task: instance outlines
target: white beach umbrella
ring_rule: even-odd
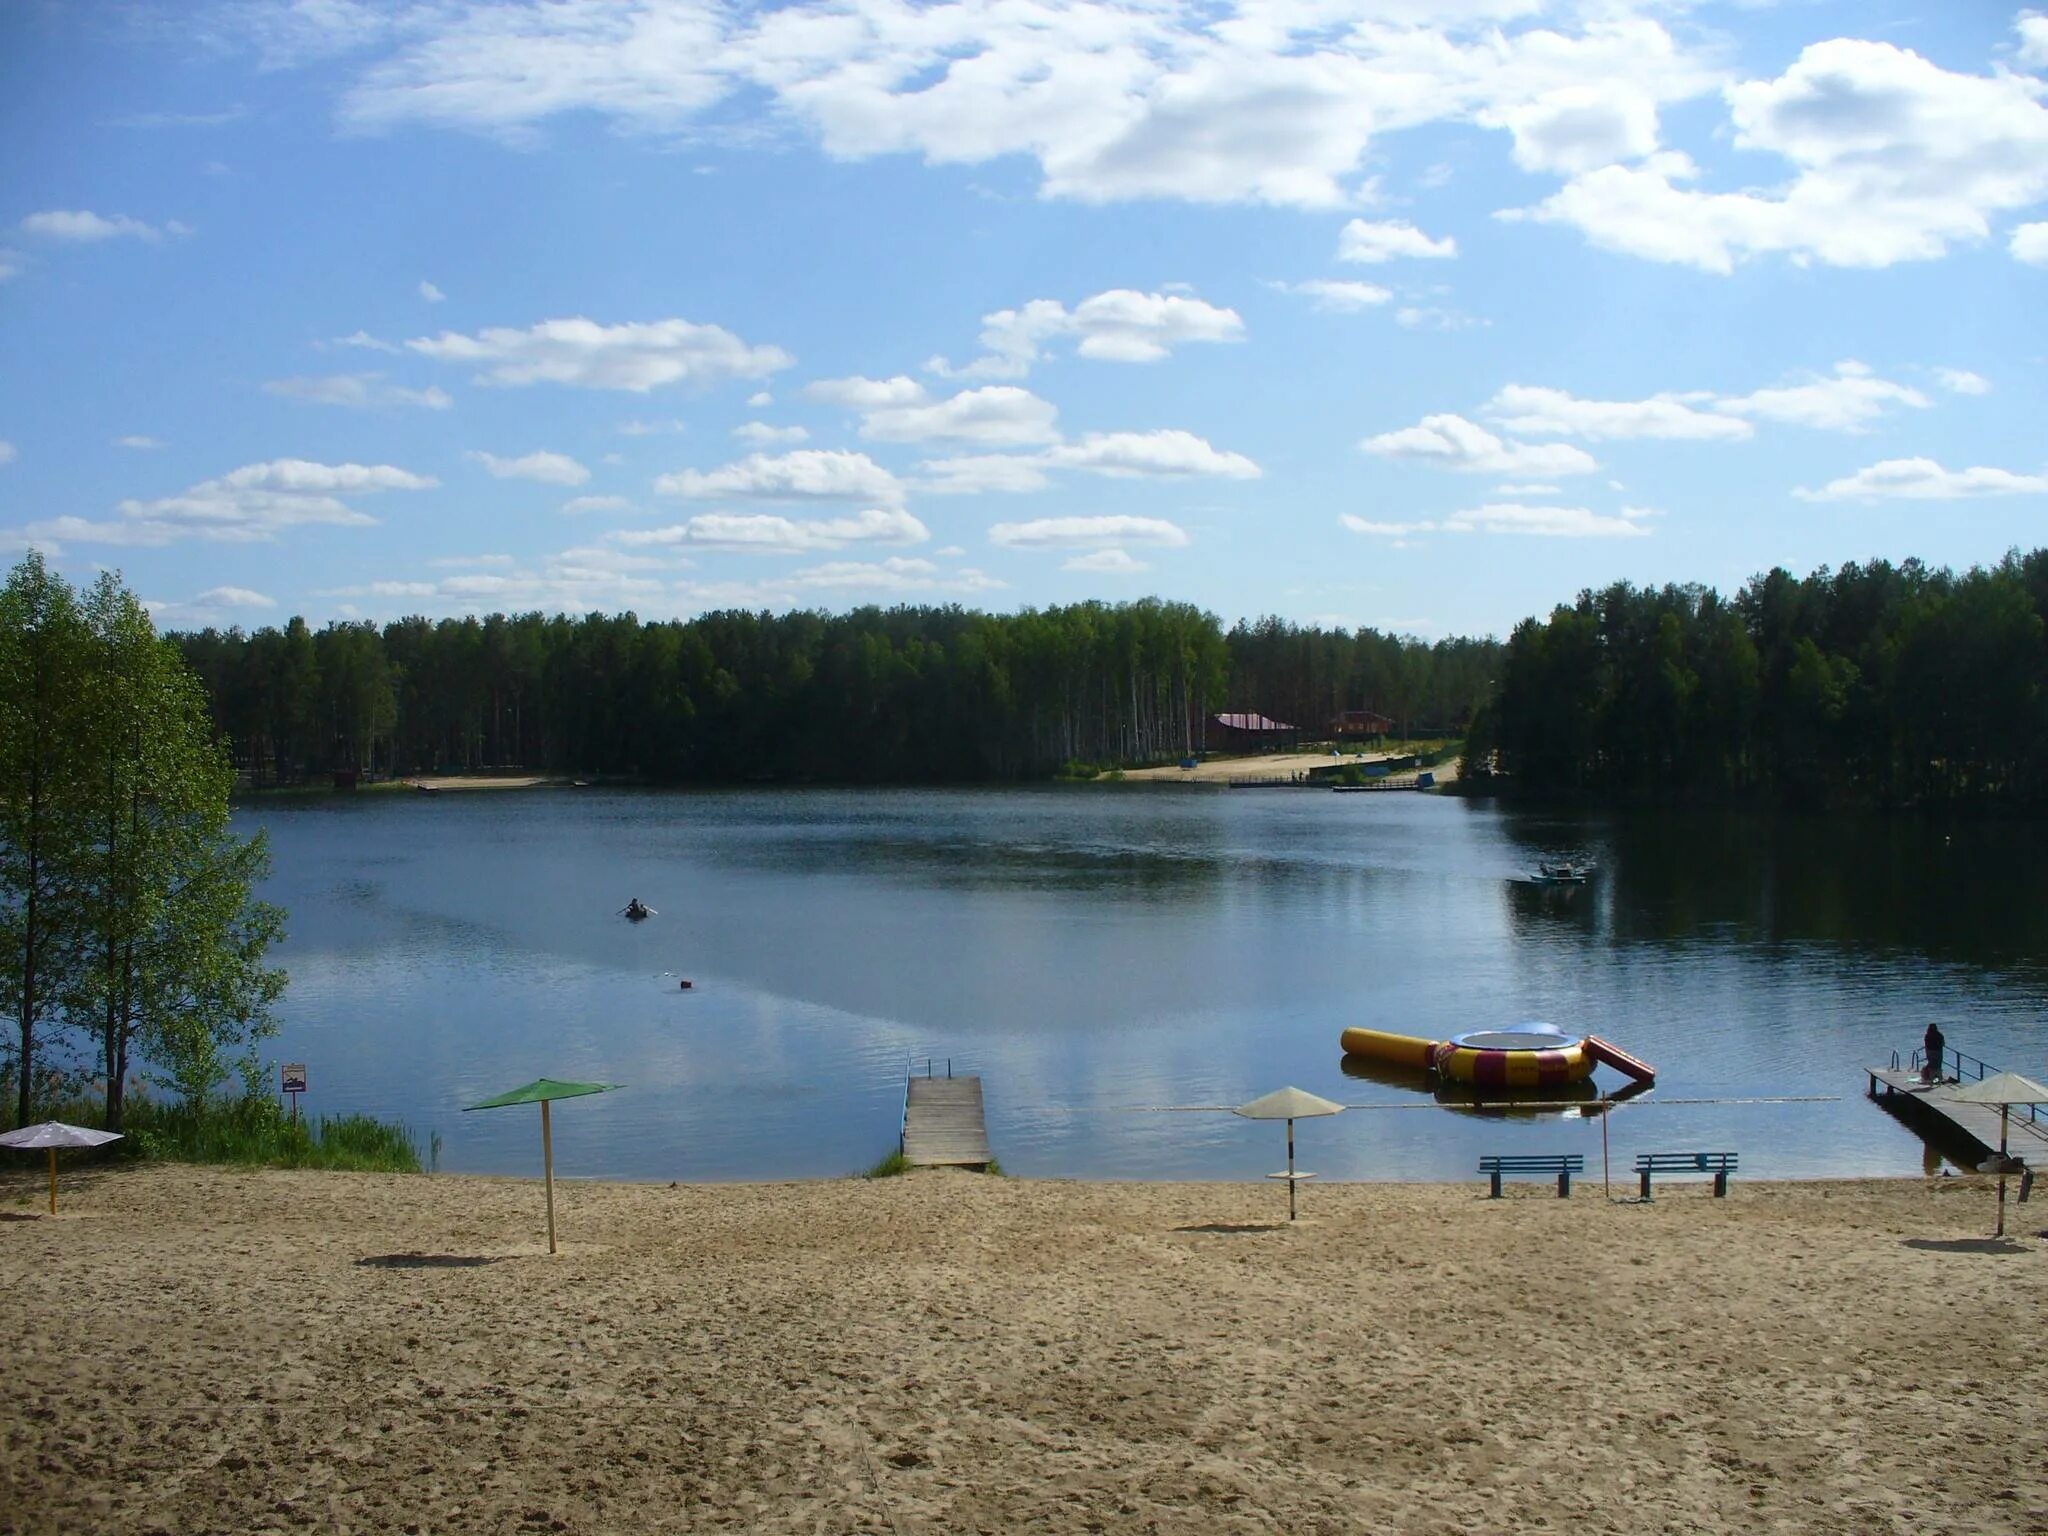
[[[73,1126],[65,1123],[52,1121],[30,1126],[0,1135],[0,1146],[23,1150],[47,1150],[49,1173],[49,1210],[53,1216],[57,1211],[57,1150],[66,1147],[90,1147],[102,1145],[121,1138],[121,1134]]]
[[[2007,1138],[2010,1106],[2016,1105],[2048,1104],[2048,1087],[2017,1073],[2006,1071],[1952,1092],[1947,1096],[1951,1101],[1997,1105],[2000,1109],[2000,1140],[1997,1162],[1999,1173],[1999,1206],[1995,1236],[2004,1236],[2006,1192],[2006,1170],[2008,1166]]]
[[[1308,1173],[1297,1173],[1295,1169],[1294,1121],[1299,1118],[1321,1117],[1341,1113],[1345,1106],[1290,1086],[1273,1092],[1234,1108],[1232,1112],[1244,1118],[1267,1120],[1286,1119],[1288,1167],[1285,1173],[1269,1176],[1286,1179],[1288,1185],[1290,1222],[1296,1219],[1295,1187],[1298,1180],[1314,1176]]]

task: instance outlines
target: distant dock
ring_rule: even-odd
[[[900,1146],[906,1162],[915,1168],[948,1166],[984,1168],[993,1160],[987,1136],[982,1080],[979,1076],[951,1076],[950,1065],[947,1077],[931,1076],[929,1063],[926,1076],[907,1076]]]
[[[1951,1081],[1925,1086],[1916,1068],[1867,1068],[1869,1097],[1944,1151],[1959,1155],[1957,1159],[1972,1167],[1998,1151],[2000,1139],[2000,1111],[1998,1106],[1957,1101],[1953,1096],[1963,1084]],[[2036,1165],[2048,1164],[2048,1125],[2017,1106],[2007,1121],[2007,1139],[2010,1152]]]

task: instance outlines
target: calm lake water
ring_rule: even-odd
[[[908,1064],[984,1075],[993,1147],[1008,1172],[1047,1177],[1251,1178],[1284,1165],[1280,1127],[1160,1107],[1240,1102],[1288,1083],[1349,1104],[1399,1105],[1300,1125],[1301,1165],[1332,1179],[1468,1179],[1483,1152],[1580,1150],[1599,1169],[1599,1117],[1494,1118],[1442,1106],[1410,1086],[1346,1075],[1338,1032],[1359,1023],[1432,1037],[1532,1018],[1602,1034],[1660,1068],[1657,1096],[1615,1112],[1608,1127],[1618,1167],[1637,1150],[1735,1149],[1756,1176],[1919,1173],[1922,1144],[1862,1097],[1864,1065],[1907,1054],[1937,1017],[1955,1048],[2048,1076],[2048,832],[2041,828],[1707,814],[1537,814],[1431,795],[1103,787],[1061,789],[699,792],[537,791],[386,795],[243,808],[239,829],[269,831],[277,870],[265,894],[290,910],[284,1028],[265,1056],[308,1063],[313,1113],[370,1112],[440,1137],[443,1170],[532,1174],[539,1164],[534,1110],[461,1111],[462,1106],[541,1075],[620,1082],[627,1090],[556,1106],[556,1162],[566,1175],[689,1180],[837,1176],[894,1149]],[[1600,872],[1585,890],[1550,892],[1523,881],[1540,857],[1590,856]],[[1657,1099],[1835,1094],[1833,1104],[1681,1106]],[[615,915],[636,894],[659,914],[636,926]]]

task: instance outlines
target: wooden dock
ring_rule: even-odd
[[[1924,1087],[1917,1070],[1896,1068],[1868,1068],[1869,1096],[1943,1149],[1963,1154],[1959,1159],[1972,1166],[1998,1151],[2000,1136],[2000,1111],[1997,1106],[1956,1101],[1952,1095],[1963,1085],[1952,1081]],[[2025,1108],[2015,1107],[2008,1121],[2007,1141],[2010,1152],[2037,1166],[2048,1166],[2048,1123],[2030,1119]]]
[[[986,1129],[982,1082],[979,1076],[907,1077],[900,1147],[906,1161],[914,1167],[953,1166],[985,1168],[992,1160]]]

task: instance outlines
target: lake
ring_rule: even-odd
[[[567,1176],[697,1180],[838,1176],[894,1149],[907,1069],[982,1074],[993,1148],[1008,1172],[1031,1177],[1249,1179],[1284,1165],[1281,1127],[1170,1107],[1236,1103],[1290,1083],[1348,1104],[1389,1105],[1300,1125],[1301,1165],[1331,1179],[1470,1179],[1483,1152],[1582,1151],[1598,1176],[1599,1116],[1485,1117],[1343,1069],[1338,1033],[1354,1023],[1431,1037],[1534,1018],[1602,1035],[1659,1068],[1658,1093],[1608,1117],[1616,1166],[1640,1150],[1736,1149],[1755,1176],[1908,1175],[1927,1166],[1920,1141],[1862,1098],[1864,1066],[1909,1054],[1936,1018],[1954,1047],[2016,1070],[2048,1075],[2048,835],[2041,827],[1716,813],[1539,813],[1435,795],[1085,786],[956,790],[486,791],[261,802],[237,810],[238,830],[269,832],[276,868],[263,893],[290,911],[281,1031],[264,1056],[308,1064],[310,1113],[365,1112],[406,1122],[449,1172],[537,1173],[535,1111],[461,1108],[540,1075],[621,1083],[626,1091],[556,1105],[556,1165]],[[1541,857],[1590,857],[1599,870],[1587,888],[1549,891],[1525,881]],[[1672,1099],[1811,1095],[1836,1103],[1679,1105]],[[658,914],[635,925],[617,914],[636,895]]]

